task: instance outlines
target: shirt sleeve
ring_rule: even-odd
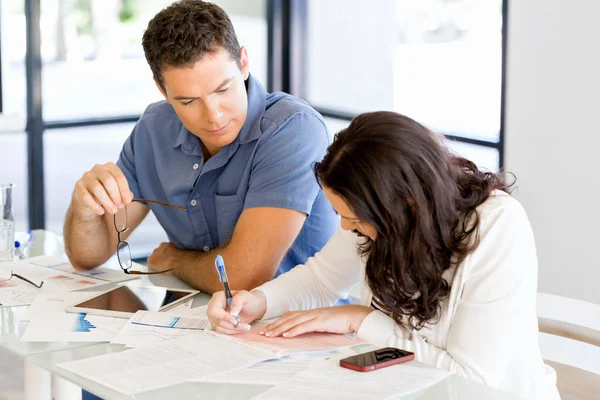
[[[129,137],[128,137],[123,146],[118,160],[116,164],[121,170],[126,177],[129,187],[135,198],[144,198],[141,194],[136,172],[135,153],[136,134],[139,128],[140,122],[139,120]]]
[[[373,344],[397,347],[414,352],[416,359],[442,369],[448,370],[458,375],[495,387],[500,385],[510,361],[521,327],[528,326],[531,309],[535,310],[537,275],[537,260],[533,235],[526,215],[519,203],[512,199],[512,203],[493,210],[480,221],[480,243],[476,250],[464,261],[462,270],[464,285],[457,299],[456,311],[450,323],[445,349],[430,344],[416,332],[411,335],[382,312],[376,311],[367,316],[357,331],[357,337]]]
[[[304,265],[300,265],[255,289],[261,291],[265,294],[267,301],[267,310],[263,319],[269,319],[283,314],[288,311],[309,309],[332,306],[339,298],[348,298],[348,293],[359,283],[362,270],[363,263],[357,251],[357,236],[351,232],[342,230],[340,226],[320,252],[316,253],[314,257],[310,257]]]
[[[316,115],[306,111],[302,111],[291,116],[277,131],[261,144],[257,150],[244,205],[244,209],[256,207],[273,207],[290,209],[309,214],[320,189],[313,172],[314,163],[322,160],[329,144],[329,135],[323,121]]]

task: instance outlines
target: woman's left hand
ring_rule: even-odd
[[[282,336],[288,338],[294,337],[309,332],[324,332],[344,334],[355,333],[358,329],[364,319],[373,309],[365,306],[357,305],[346,305],[342,306],[315,309],[307,311],[299,311],[287,312],[275,321],[269,324],[261,331],[265,336],[272,337]]]

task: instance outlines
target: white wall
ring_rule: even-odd
[[[535,233],[540,264],[539,291],[557,294],[600,303],[600,182],[599,165],[600,133],[598,113],[600,106],[600,0],[514,0],[509,2],[506,108],[506,168],[518,177],[518,190],[516,194],[527,210]]]

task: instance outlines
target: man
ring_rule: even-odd
[[[66,251],[75,268],[93,268],[105,262],[117,250],[118,238],[115,221],[120,218],[121,241],[152,211],[166,232],[170,242],[161,244],[148,258],[148,266],[157,271],[169,271],[192,286],[209,294],[222,289],[213,262],[218,253],[225,259],[230,285],[235,289],[251,289],[304,262],[324,245],[337,227],[337,218],[314,178],[311,164],[321,160],[329,143],[329,137],[322,118],[305,102],[284,93],[268,94],[250,73],[247,49],[239,46],[232,24],[225,12],[216,5],[197,0],[184,0],[174,3],[159,13],[149,22],[142,44],[157,87],[166,100],[148,106],[125,143],[117,164],[96,165],[76,183],[64,229]],[[153,203],[132,202],[133,198],[155,200],[183,207],[183,211]]]

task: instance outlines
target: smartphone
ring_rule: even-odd
[[[361,372],[366,372],[386,367],[408,361],[413,360],[415,356],[414,353],[396,348],[390,347],[384,348],[360,354],[343,359],[340,360],[340,366]]]

